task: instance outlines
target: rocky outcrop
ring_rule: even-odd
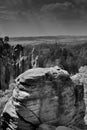
[[[50,125],[46,124],[43,124],[39,125],[40,126],[36,129],[39,130],[55,130],[56,128],[57,127]]]
[[[75,84],[77,85],[84,86],[84,99],[86,108],[85,113],[85,115],[84,119],[87,126],[87,66],[83,66],[85,67],[81,67],[79,70],[79,71],[80,72],[75,75],[71,77]],[[82,93],[81,94],[82,96]]]
[[[1,90],[5,90],[9,88],[10,74],[10,68],[8,64],[4,64],[1,58],[0,59],[0,88]]]
[[[4,91],[6,92],[2,91],[0,91],[0,114],[1,115],[1,113],[2,113],[6,103],[7,103],[9,99],[12,95],[12,89],[8,90]],[[2,120],[1,116],[0,117],[0,130],[2,130],[1,127],[1,122],[2,124],[1,120]]]
[[[39,130],[39,128],[43,129],[43,126],[39,126],[44,123],[56,127],[62,125],[70,127],[75,126],[79,128],[83,127],[84,122],[85,106],[83,98],[84,96],[84,90],[83,85],[76,85],[70,77],[70,76],[67,71],[60,69],[62,68],[56,67],[53,67],[49,68],[37,68],[31,69],[18,76],[15,81],[15,88],[11,97],[5,106],[2,115],[2,126],[5,127],[9,127],[10,130],[18,130],[16,129],[23,130],[32,130],[38,128]],[[48,129],[47,125],[46,127],[45,125],[46,129]]]
[[[13,47],[9,45],[6,41],[8,41],[8,37],[6,37],[3,42],[3,39],[0,39],[0,90],[5,90],[9,88],[9,83],[13,81],[14,79],[15,78],[20,74],[24,72],[26,69],[24,67],[26,63],[27,59],[26,57],[28,56],[23,56],[23,47],[21,45],[17,45],[14,47],[13,45]]]
[[[60,126],[55,129],[57,130],[74,130],[72,129],[64,126]]]

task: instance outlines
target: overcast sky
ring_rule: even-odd
[[[48,35],[87,35],[87,0],[0,0],[0,35],[19,36],[29,36]]]

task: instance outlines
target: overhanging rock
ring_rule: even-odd
[[[15,81],[15,89],[13,90],[13,94],[5,106],[5,107],[2,114],[3,119],[2,124],[6,123],[6,127],[8,127],[13,130],[17,130],[17,128],[20,130],[31,130],[36,129],[39,125],[44,123],[55,126],[63,125],[66,126],[70,126],[75,125],[79,127],[83,125],[84,119],[85,107],[83,98],[84,96],[83,94],[81,98],[80,99],[79,91],[79,87],[82,94],[84,90],[82,85],[77,87],[76,85],[70,77],[70,76],[67,71],[60,69],[62,68],[56,67],[53,67],[49,68],[39,68],[31,69],[18,76]],[[7,117],[9,117],[8,119],[7,121]]]

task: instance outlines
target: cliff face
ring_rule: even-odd
[[[27,59],[28,61],[27,56],[23,56],[23,47],[21,45],[11,46],[7,43],[4,43],[3,40],[0,44],[0,90],[5,90],[9,88],[9,83],[13,81],[15,77],[16,78],[19,74],[23,73],[26,69],[29,69],[28,64],[27,62],[26,64]],[[26,68],[23,67],[25,66]]]
[[[73,128],[73,126],[75,127],[82,128],[84,122],[85,106],[83,98],[84,96],[84,92],[83,85],[76,85],[70,77],[67,71],[60,69],[62,68],[55,67],[51,67],[53,68],[41,68],[31,69],[18,76],[16,80],[15,81],[15,88],[11,97],[5,106],[2,115],[2,123],[3,127],[8,127],[13,130],[16,130],[17,128],[21,130],[32,130],[37,128],[40,124],[44,124],[45,123],[50,125],[57,126],[61,125],[68,126]]]
[[[80,72],[75,75],[71,77],[75,84],[77,85],[84,86],[84,99],[86,108],[85,112],[85,116],[84,119],[87,126],[87,66],[83,66],[85,67],[81,67],[79,70],[79,71]]]
[[[9,88],[10,74],[10,68],[8,64],[6,64],[8,63],[4,64],[1,58],[0,59],[0,88],[1,90],[5,90]]]

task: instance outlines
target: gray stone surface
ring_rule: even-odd
[[[55,126],[63,125],[66,126],[73,125],[77,125],[77,123],[79,128],[83,124],[84,120],[83,121],[85,111],[85,107],[83,98],[84,94],[83,90],[83,86],[78,85],[78,86],[74,83],[67,71],[60,69],[62,68],[56,67],[53,67],[49,68],[39,68],[31,69],[18,76],[15,81],[15,88],[13,92],[12,96],[7,103],[4,108],[2,115],[4,118],[4,121],[6,120],[6,115],[5,118],[4,113],[10,116],[8,122],[7,120],[8,126],[12,128],[12,130],[16,130],[18,128],[21,130],[32,130],[38,128],[39,125],[44,123]],[[83,93],[81,97],[80,93]]]

